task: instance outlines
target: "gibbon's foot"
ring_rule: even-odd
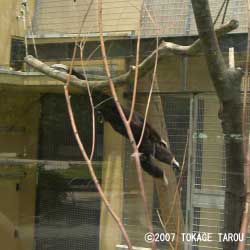
[[[168,186],[169,182],[168,183],[168,179],[164,171],[163,176],[163,180],[165,185]]]
[[[173,157],[171,164],[173,168],[180,170],[180,165],[178,161],[174,158]]]
[[[181,172],[181,168],[179,162],[175,160],[177,159],[173,158],[171,165],[176,176],[178,177],[179,176]]]

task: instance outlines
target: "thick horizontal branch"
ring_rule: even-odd
[[[37,59],[30,55],[29,55],[24,58],[24,60],[28,65],[42,73],[60,81],[66,83],[68,79],[68,74],[55,69]],[[87,87],[87,83],[88,83],[91,89],[104,89],[108,87],[108,80],[95,80],[91,81],[81,80],[74,76],[71,76],[70,79],[69,84],[76,87],[86,89]],[[116,85],[117,86],[125,84],[129,79],[131,73],[129,70],[128,72],[117,77],[114,77],[114,81]]]
[[[175,54],[173,55],[192,56],[199,52],[201,48],[201,43],[199,38],[194,43],[189,46],[183,46],[168,42],[162,42],[160,46],[154,51],[138,65],[139,73],[139,78],[140,78],[147,74],[154,67],[155,63],[155,56],[158,49],[158,61],[164,58],[168,55]],[[44,63],[30,55],[25,57],[24,61],[33,68],[51,77],[66,83],[69,75],[65,73],[52,68],[48,65]],[[129,71],[123,74],[112,79],[116,87],[131,83],[133,81],[135,70],[135,66],[132,66]],[[216,30],[217,37],[219,37],[237,28],[238,26],[238,21],[232,20],[227,24],[222,26]],[[97,77],[97,80],[89,80],[88,83],[91,89],[103,89],[108,88],[108,80],[100,80],[100,77]],[[73,76],[71,76],[69,83],[73,86],[84,89],[86,89],[87,85],[87,81],[79,79]]]
[[[194,43],[188,46],[183,46],[168,42],[164,42],[164,46],[168,48],[166,49],[170,51],[174,54],[176,54],[184,56],[192,56],[196,54],[201,51],[201,43],[200,39],[197,39]],[[230,22],[224,25],[223,25],[217,29],[215,31],[217,38],[219,38],[224,35],[238,28],[239,24],[237,20],[231,20]]]
[[[163,41],[159,47],[158,50],[158,61],[162,60],[164,58],[168,55],[174,55],[189,56],[193,56],[199,52],[201,51],[201,43],[200,39],[197,39],[194,43],[188,46],[183,46],[169,42],[167,42]],[[154,50],[152,53],[139,64],[139,77],[143,76],[153,68],[155,63],[155,58],[157,50]],[[216,30],[216,34],[218,38],[224,35],[233,30],[237,29],[238,25],[239,25],[238,21],[234,20],[231,20],[230,22],[222,26]],[[131,68],[135,70],[135,67]]]

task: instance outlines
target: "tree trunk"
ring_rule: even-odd
[[[241,221],[244,208],[244,174],[243,159],[242,126],[242,103],[232,101],[227,103],[223,103],[222,119],[222,123],[223,131],[225,138],[226,162],[226,190],[225,194],[224,215],[224,233],[239,233],[240,231]],[[238,243],[234,241],[235,242],[228,242],[226,240],[223,244],[223,250],[236,250]]]
[[[198,31],[199,35],[205,55],[209,71],[211,77],[218,97],[222,105],[222,108],[219,114],[220,120],[221,118],[225,142],[226,158],[226,186],[224,212],[224,233],[239,233],[244,206],[243,198],[244,194],[244,176],[243,153],[242,130],[242,113],[241,90],[242,71],[239,69],[228,69],[223,58],[214,29],[210,11],[209,5],[207,0],[192,0],[192,3]],[[223,244],[223,250],[237,250],[237,242],[225,242]]]

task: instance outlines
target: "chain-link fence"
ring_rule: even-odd
[[[174,37],[192,35],[197,35],[196,25],[195,23],[191,1],[192,0],[171,0],[167,1],[159,0],[146,0],[143,15],[141,27],[142,27],[142,36],[148,37],[153,36],[167,36]],[[217,0],[213,0],[208,2],[209,3],[213,19],[215,20],[219,14],[217,25],[219,25],[223,22],[225,23],[232,19],[238,20],[240,24],[239,28],[234,32],[240,33],[247,32],[247,10],[246,1],[240,0],[228,1],[228,5],[224,0],[215,1]],[[222,11],[220,12],[221,7]]]
[[[188,153],[181,182],[181,201],[185,224],[184,230],[180,233],[208,233],[212,235],[212,241],[201,241],[187,240],[183,241],[184,238],[180,238],[180,244],[184,242],[184,249],[222,249],[222,241],[219,234],[223,232],[224,208],[226,168],[225,164],[226,160],[224,140],[220,121],[218,117],[219,103],[218,99],[214,92],[209,94],[161,94],[162,101],[165,117],[166,126],[168,131],[168,137],[171,149],[176,155],[177,160],[182,162],[187,136],[189,135]],[[153,220],[156,232],[163,232],[161,223],[156,211],[160,210],[158,201],[157,192],[154,193]],[[128,229],[132,228],[136,229],[135,221],[131,220],[128,213],[130,205],[125,195],[124,212],[124,221]],[[145,246],[145,242],[141,238],[141,242],[136,238],[137,246]],[[165,249],[167,243],[158,245],[159,249]],[[125,189],[128,182],[125,171]],[[132,234],[135,231],[131,230]]]
[[[90,178],[84,177],[83,169],[87,169],[86,165],[78,163],[78,166],[72,166],[66,169],[54,165],[54,169],[46,165],[39,170],[38,175],[38,181],[36,201],[36,213],[35,236],[35,250],[42,250],[69,249],[73,250],[92,249],[99,249],[99,236],[100,214],[100,198],[93,182]],[[99,164],[95,169],[100,168]]]
[[[36,35],[59,36],[66,36],[70,34],[75,34],[79,33],[92,35],[99,32],[98,27],[98,10],[97,1],[57,1],[39,0],[36,4],[36,8],[33,29]],[[157,36],[176,36],[197,35],[196,27],[191,2],[190,0],[171,0],[167,1],[159,0],[146,0],[144,2],[142,18],[141,22],[142,36],[146,37]],[[127,33],[127,35],[132,35],[137,32],[141,2],[140,0],[130,1],[118,0],[120,1],[106,0],[103,3],[103,11],[104,31],[108,33]],[[222,0],[218,1],[214,0],[209,2],[214,20],[219,16],[217,23],[219,25],[232,19],[238,20],[241,26],[235,32],[240,33],[247,32],[247,3],[243,0],[226,1]],[[82,27],[83,16],[88,14]]]
[[[43,100],[44,111],[41,123],[41,128],[40,153],[43,159],[39,161],[35,160],[15,159],[1,160],[0,185],[0,192],[4,197],[8,193],[8,198],[1,206],[1,213],[7,216],[11,223],[7,224],[13,232],[14,241],[27,239],[34,237],[33,250],[52,250],[63,249],[78,250],[83,249],[90,250],[99,248],[100,215],[101,213],[100,198],[88,173],[87,167],[83,162],[79,161],[78,154],[71,154],[72,148],[62,147],[65,143],[74,148],[78,146],[72,144],[74,134],[61,138],[64,126],[67,132],[68,126],[60,121],[59,117],[51,117],[50,114],[56,114],[57,105],[53,106],[52,103],[58,103],[56,96],[48,95],[47,101]],[[161,98],[170,145],[178,161],[182,163],[187,137],[189,135],[188,151],[180,187],[182,211],[184,222],[184,232],[204,232],[213,234],[213,241],[209,242],[184,241],[184,249],[222,249],[222,243],[218,239],[218,233],[222,233],[223,225],[225,186],[225,156],[224,139],[218,114],[219,104],[215,94],[191,94],[161,94]],[[128,173],[132,167],[130,163],[130,150],[127,148],[127,156],[124,167],[123,188],[123,222],[128,230],[132,241],[138,247],[148,247],[141,235],[140,229],[145,227],[145,222],[141,208],[138,204],[138,193],[131,178],[137,181],[135,174]],[[164,232],[158,216],[159,204],[159,199],[153,186],[146,181],[145,185],[153,192],[152,199],[153,223],[156,232]],[[95,168],[98,177],[102,182],[102,162],[97,163]],[[50,125],[54,127],[56,119],[59,133],[57,137],[55,132],[48,135],[47,130],[51,130]],[[166,249],[166,243],[160,243],[157,248]],[[63,161],[59,161],[60,153],[64,155]],[[65,122],[62,110],[59,114]],[[5,241],[10,236],[6,232]],[[4,153],[7,158],[13,155]],[[180,244],[183,238],[179,238]]]

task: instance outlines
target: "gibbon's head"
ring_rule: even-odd
[[[68,73],[69,67],[67,65],[61,64],[55,64],[51,65],[51,67],[57,70],[62,71],[66,73]]]

